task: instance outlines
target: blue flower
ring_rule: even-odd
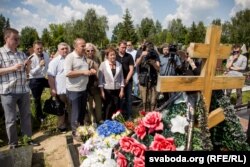
[[[106,120],[104,123],[97,128],[97,131],[100,136],[102,136],[106,137],[111,135],[112,134],[119,134],[125,131],[125,126],[119,122],[114,120],[113,121],[109,120]]]

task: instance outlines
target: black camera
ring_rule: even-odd
[[[177,51],[177,46],[175,45],[169,45],[169,52],[172,53],[176,53]]]
[[[177,55],[177,46],[175,45],[169,45],[169,52],[170,60],[169,58],[170,63],[175,63],[175,55]]]
[[[151,59],[154,60],[156,59],[158,54],[157,53],[154,49],[154,47],[153,43],[150,42],[146,42],[143,46],[143,51],[148,51],[148,53],[145,58],[146,61],[151,60]]]

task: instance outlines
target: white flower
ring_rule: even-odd
[[[188,122],[185,117],[183,117],[179,115],[175,116],[177,117],[171,119],[171,125],[172,123],[171,132],[175,133],[178,132],[182,134],[186,133],[185,132],[185,126],[188,125]]]
[[[116,161],[113,159],[108,159],[104,162],[104,166],[107,167],[117,167]]]
[[[183,146],[181,146],[175,149],[178,151],[183,151],[185,148],[185,146],[181,145]]]

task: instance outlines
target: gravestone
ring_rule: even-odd
[[[33,146],[23,146],[25,147],[21,147],[9,150],[5,150],[0,152],[0,166],[7,167],[31,167],[32,163]]]

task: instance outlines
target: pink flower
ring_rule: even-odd
[[[143,121],[139,121],[139,123],[137,127],[136,127],[134,131],[135,131],[136,135],[142,140],[146,135],[146,129],[143,123]]]
[[[145,151],[147,148],[145,145],[140,143],[136,140],[135,141],[132,146],[132,153],[137,157],[144,156]]]
[[[122,137],[119,142],[120,146],[122,149],[123,150],[126,152],[132,152],[132,146],[133,144],[136,140],[134,138],[128,137]]]
[[[128,163],[126,158],[122,153],[118,152],[116,153],[117,159],[117,165],[120,167],[127,167]]]
[[[154,112],[150,112],[147,114],[146,115],[143,119],[143,123],[145,127],[149,128],[149,133],[151,133],[158,130],[163,130],[163,123],[161,121],[162,117],[161,113],[160,113],[156,111],[152,111]]]
[[[159,134],[155,134],[154,139],[155,140],[151,143],[150,148],[150,150],[157,151],[176,151],[176,145],[175,147],[173,138],[166,138],[163,136]]]
[[[136,157],[135,156],[133,163],[134,161],[134,167],[145,167],[145,157],[143,156],[139,157],[140,158]]]

